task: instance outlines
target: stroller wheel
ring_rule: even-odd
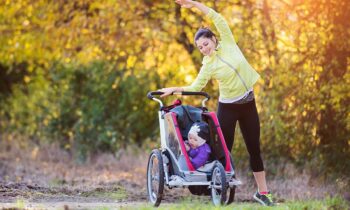
[[[229,205],[230,204],[234,201],[236,186],[232,186],[234,187],[228,189],[227,191],[225,205]],[[230,161],[231,165],[233,168],[234,169],[233,159],[231,153],[230,156]],[[235,174],[234,177],[235,179]]]
[[[234,201],[235,193],[236,186],[233,187],[228,189],[227,188],[226,197],[225,205],[229,205],[230,204]]]
[[[228,184],[226,182],[226,176],[225,171],[221,163],[217,163],[214,167],[212,173],[212,178],[211,195],[213,204],[216,206],[226,203],[227,191]]]
[[[161,152],[157,149],[154,149],[150,155],[149,158],[147,170],[147,188],[148,198],[151,203],[155,206],[159,206],[162,199],[164,186],[164,178],[163,161]]]

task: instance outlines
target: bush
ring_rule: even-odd
[[[85,159],[88,154],[97,150],[114,152],[130,143],[139,145],[147,138],[155,138],[157,131],[157,125],[154,111],[157,104],[148,102],[146,95],[147,91],[155,88],[155,81],[160,80],[155,72],[141,72],[137,74],[127,74],[125,70],[116,69],[116,65],[108,63],[97,62],[87,66],[69,67],[58,64],[54,65],[50,70],[49,76],[50,80],[45,80],[39,72],[29,85],[16,87],[12,97],[7,100],[5,107],[9,122],[8,126],[3,126],[3,130],[19,132],[41,141],[48,139],[52,141],[59,141],[62,146],[76,152],[78,159]]]

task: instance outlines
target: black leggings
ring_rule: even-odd
[[[246,146],[250,156],[250,162],[251,168],[253,172],[257,172],[264,171],[263,162],[260,153],[260,124],[258,115],[255,103],[255,99],[251,101],[243,104],[225,103],[219,103],[217,116],[226,142],[227,148],[231,151],[233,146],[236,123],[238,121]]]

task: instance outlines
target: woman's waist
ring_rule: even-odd
[[[237,102],[243,99],[246,99],[247,97],[252,95],[253,91],[253,87],[250,87],[248,90],[244,89],[242,90],[241,88],[240,90],[236,89],[235,91],[226,92],[224,91],[220,91],[219,102],[224,103],[232,103]]]

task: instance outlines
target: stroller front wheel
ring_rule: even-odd
[[[213,204],[216,206],[223,204],[225,204],[226,200],[227,192],[227,188],[228,186],[226,182],[226,174],[224,169],[221,163],[217,163],[214,167],[212,171],[212,178],[211,195]]]
[[[157,149],[154,149],[151,153],[149,157],[147,171],[147,188],[148,198],[151,203],[155,206],[159,206],[162,199],[164,186],[164,178],[163,161],[161,151]]]

